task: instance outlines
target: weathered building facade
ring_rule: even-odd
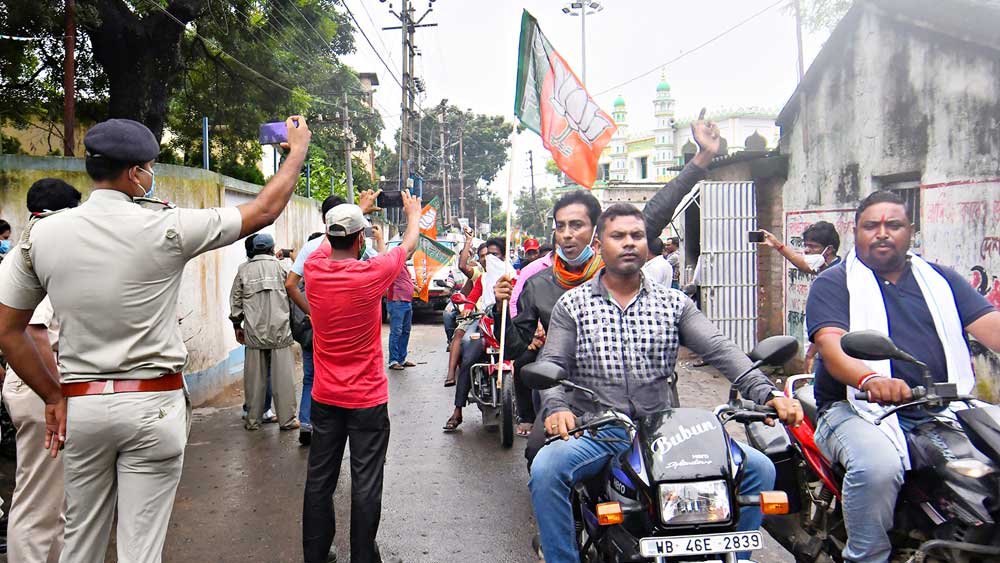
[[[956,269],[993,303],[1000,306],[1000,9],[996,4],[975,0],[863,0],[856,3],[835,30],[777,120],[782,132],[780,150],[788,157],[789,169],[782,197],[785,240],[800,245],[802,229],[819,219],[835,223],[842,238],[841,256],[853,248],[853,212],[860,199],[878,189],[896,190],[909,203],[918,231],[912,248],[930,260]],[[787,333],[801,337],[808,281],[785,269],[784,310]],[[977,354],[978,373],[1000,373],[991,354]]]

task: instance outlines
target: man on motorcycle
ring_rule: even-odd
[[[517,313],[506,326],[506,358],[519,358],[533,341],[539,322],[547,332],[551,313],[558,299],[567,291],[589,281],[601,268],[601,257],[594,250],[597,219],[601,212],[600,202],[587,190],[579,190],[563,195],[556,203],[553,210],[553,222],[556,251],[553,257],[553,266],[530,277],[518,298]],[[679,175],[668,183],[646,204],[643,215],[648,237],[658,237],[669,221],[681,200],[705,175],[707,167],[720,148],[720,133],[716,124],[700,119],[691,124],[692,133],[700,150]],[[497,305],[493,312],[496,327],[501,327],[502,305],[512,297],[514,285],[507,279],[502,277],[494,287]],[[524,455],[530,463],[545,437],[536,423]]]
[[[1000,352],[1000,314],[955,270],[928,262],[908,251],[915,230],[903,200],[890,191],[878,191],[863,199],[855,214],[855,247],[844,262],[823,272],[812,284],[807,303],[807,329],[819,350],[814,389],[819,413],[815,440],[823,455],[846,468],[842,489],[844,517],[849,538],[843,552],[845,562],[886,562],[892,553],[888,532],[892,527],[895,503],[909,465],[905,434],[929,414],[905,410],[876,426],[871,422],[877,412],[866,403],[854,400],[855,390],[867,391],[871,401],[886,405],[901,404],[911,399],[911,387],[924,384],[920,367],[897,361],[870,364],[846,355],[839,342],[847,331],[874,329],[889,335],[897,346],[928,365],[936,381],[955,381],[961,393],[970,393],[975,381],[965,331],[989,349]]]
[[[595,392],[599,403],[579,392],[568,393],[560,386],[542,392],[542,411],[546,433],[564,438],[540,449],[534,460],[529,485],[545,558],[548,563],[578,561],[570,496],[573,485],[599,473],[614,458],[630,447],[625,430],[615,427],[599,430],[596,436],[586,435],[570,439],[569,431],[576,426],[576,416],[611,408],[637,419],[675,406],[670,386],[679,347],[685,345],[704,358],[738,386],[743,395],[757,403],[773,407],[782,421],[796,426],[803,419],[801,404],[780,394],[767,377],[757,369],[740,378],[752,365],[748,357],[703,316],[682,292],[647,280],[641,270],[647,255],[647,229],[642,213],[630,204],[615,204],[603,212],[598,221],[598,248],[606,264],[594,279],[562,295],[552,312],[547,339],[538,361],[552,361],[567,370],[570,380]],[[746,467],[740,486],[740,494],[752,495],[772,487],[776,473],[770,459],[747,445],[742,445]],[[738,531],[756,530],[763,519],[759,507],[741,508]]]

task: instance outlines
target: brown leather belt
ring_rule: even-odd
[[[146,392],[160,392],[180,389],[184,386],[183,376],[179,373],[172,373],[153,379],[143,379],[113,380],[113,393]],[[108,379],[90,382],[68,383],[61,385],[62,395],[66,398],[81,396],[106,394]]]

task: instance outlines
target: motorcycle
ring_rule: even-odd
[[[465,319],[478,319],[478,334],[470,334],[470,339],[483,339],[486,361],[473,364],[470,369],[471,385],[469,399],[476,404],[483,416],[483,424],[488,428],[498,428],[502,448],[509,448],[513,446],[516,424],[514,386],[514,371],[513,362],[507,358],[500,364],[500,343],[494,332],[494,321],[492,317],[482,312],[474,312],[464,316]],[[461,293],[456,293],[451,298],[456,307],[475,307],[474,303]]]
[[[717,407],[714,412],[692,408],[669,408],[634,422],[628,415],[610,408],[600,414],[579,416],[571,433],[593,432],[612,425],[626,429],[631,446],[594,478],[575,485],[571,494],[578,548],[583,562],[710,561],[738,562],[737,552],[762,548],[764,539],[759,531],[738,532],[739,508],[759,505],[765,514],[783,513],[787,508],[787,495],[769,490],[756,495],[738,495],[738,485],[744,472],[743,453],[724,428],[729,421],[745,423],[777,417],[774,410],[739,398],[734,384],[728,403]],[[598,401],[594,392],[566,380],[566,371],[550,362],[537,362],[521,368],[523,382],[535,390],[560,386],[581,392]],[[743,377],[762,365],[781,365],[797,353],[798,345],[794,337],[775,336],[758,343],[750,357],[756,361]],[[560,435],[547,438],[546,445],[560,439]]]
[[[889,338],[875,331],[857,331],[842,336],[841,346],[848,355],[863,360],[891,360],[916,364],[924,370],[925,385],[913,388],[913,400],[887,410],[876,422],[902,410],[929,407],[929,413],[959,402],[969,408],[955,411],[956,420],[941,413],[907,433],[907,444],[912,467],[905,476],[895,509],[894,524],[890,534],[893,549],[892,562],[975,563],[1000,560],[1000,408],[959,393],[954,383],[935,383],[926,365],[896,347]],[[840,562],[847,538],[841,506],[844,468],[825,459],[812,438],[818,415],[810,375],[798,375],[787,379],[783,393],[800,401],[807,417],[799,428],[776,429],[753,423],[746,426],[750,443],[770,457],[777,468],[776,486],[791,498],[789,515],[765,518],[764,527],[800,562]],[[868,400],[867,392],[856,391],[856,399]]]

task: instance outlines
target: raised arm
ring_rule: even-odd
[[[646,225],[647,237],[658,237],[668,223],[672,220],[674,212],[681,201],[700,180],[704,179],[708,165],[720,149],[721,139],[717,125],[703,119],[705,110],[703,109],[699,118],[691,126],[693,136],[699,147],[699,151],[688,165],[682,170],[680,174],[660,190],[646,205],[643,212]]]
[[[411,257],[417,248],[420,234],[419,229],[419,224],[422,213],[422,207],[420,198],[415,196],[410,195],[409,190],[402,191],[403,202],[403,206],[407,219],[407,227],[402,238],[401,245],[407,252],[407,258]]]
[[[242,218],[241,238],[246,236],[274,223],[287,205],[293,192],[306,157],[311,135],[304,116],[291,116],[285,121],[288,132],[288,142],[281,146],[288,148],[290,152],[276,174],[271,178],[253,201],[239,206]]]
[[[796,251],[779,241],[775,235],[761,228],[761,232],[765,235],[765,240],[761,244],[775,249],[790,263],[803,273],[812,274],[818,273],[810,267],[806,261],[803,254]]]
[[[469,266],[469,262],[471,254],[471,249],[474,233],[469,227],[464,230],[465,242],[459,256],[459,270],[470,280],[474,275],[473,269]]]

